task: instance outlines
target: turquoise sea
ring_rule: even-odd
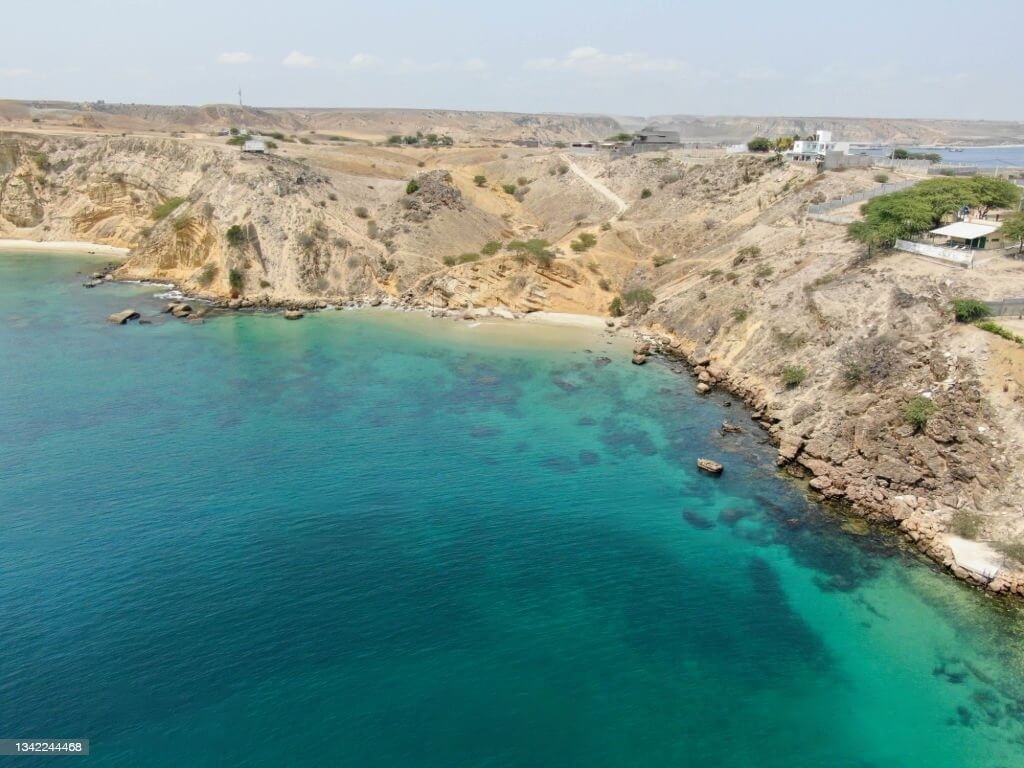
[[[0,255],[0,738],[90,738],[92,755],[59,764],[106,766],[525,766],[769,768],[1016,768],[1024,765],[1024,625],[1019,612],[936,573],[883,532],[860,535],[779,475],[762,432],[720,436],[722,419],[752,425],[741,406],[720,394],[699,400],[691,379],[658,362],[639,368],[628,364],[628,341],[611,343],[599,334],[507,324],[479,326],[384,312],[323,312],[292,323],[275,316],[222,316],[196,327],[160,316],[152,285],[79,286],[96,261],[65,255]],[[112,327],[105,316],[132,305],[155,323]],[[727,464],[722,478],[700,476],[693,463],[704,454]],[[57,758],[7,758],[3,765],[46,765]]]

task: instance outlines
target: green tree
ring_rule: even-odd
[[[752,152],[768,152],[772,150],[774,145],[770,138],[758,136],[749,141],[747,145],[748,150]]]
[[[1017,242],[1019,247],[1019,252],[1024,253],[1024,212],[1017,212],[1006,217],[1002,226],[1001,231],[1004,237]]]
[[[487,181],[486,176],[482,175],[475,175],[473,179],[474,183],[478,187],[482,187],[486,185]]]
[[[980,215],[985,216],[992,208],[1005,209],[1016,208],[1021,200],[1021,188],[1009,180],[986,176],[974,176],[967,182],[974,195]]]
[[[609,314],[613,317],[621,317],[624,313],[622,299],[618,296],[613,298],[609,305]]]
[[[417,181],[414,179],[409,181],[407,185],[405,190],[407,195],[411,195],[418,191],[420,187]]]
[[[655,297],[652,291],[647,288],[636,288],[626,292],[622,296],[622,300],[625,305],[642,313],[647,311],[654,302]]]
[[[774,149],[777,151],[783,152],[791,150],[794,144],[794,138],[789,136],[784,136],[776,139],[774,143]]]
[[[633,140],[633,134],[626,132],[621,132],[613,135],[608,138],[608,141],[615,142],[627,142]]]
[[[490,256],[495,255],[502,248],[502,243],[499,241],[493,240],[495,241],[489,241],[481,247],[480,251],[483,255]]]
[[[641,199],[649,199],[652,195],[652,190],[646,188],[641,191],[641,196],[640,194]]]

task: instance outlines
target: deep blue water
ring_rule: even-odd
[[[751,423],[725,396],[697,399],[691,379],[659,364],[630,366],[627,344],[587,333],[504,324],[476,326],[381,312],[324,312],[293,323],[274,316],[225,316],[195,327],[157,315],[152,286],[79,287],[87,259],[6,254],[0,265],[0,737],[90,737],[93,754],[70,763],[101,766],[690,766],[786,768],[1014,768],[1024,765],[1024,626],[1017,613],[930,570],[883,534],[856,535],[842,518],[809,502],[774,470],[773,451],[758,431],[722,437],[716,429],[723,419]],[[107,313],[133,304],[156,323],[115,327],[104,322]],[[728,468],[719,479],[697,475],[693,462],[700,455],[720,458]],[[2,765],[45,765],[47,758],[13,758]]]

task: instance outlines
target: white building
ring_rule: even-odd
[[[264,141],[255,139],[251,139],[244,142],[241,152],[257,154],[265,154],[267,149]]]
[[[818,130],[814,140],[798,140],[794,142],[793,149],[785,153],[787,159],[806,162],[814,162],[824,159],[827,154],[832,153],[849,154],[850,148],[850,142],[833,142],[831,131]]]

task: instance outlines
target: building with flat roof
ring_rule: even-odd
[[[814,139],[800,140],[795,141],[792,149],[784,153],[787,159],[800,162],[817,162],[825,159],[827,155],[832,153],[849,154],[850,148],[850,143],[833,141],[831,131],[817,130]]]
[[[242,146],[242,152],[256,154],[265,154],[267,149],[266,144],[264,141],[256,139],[251,139],[244,142]]]

